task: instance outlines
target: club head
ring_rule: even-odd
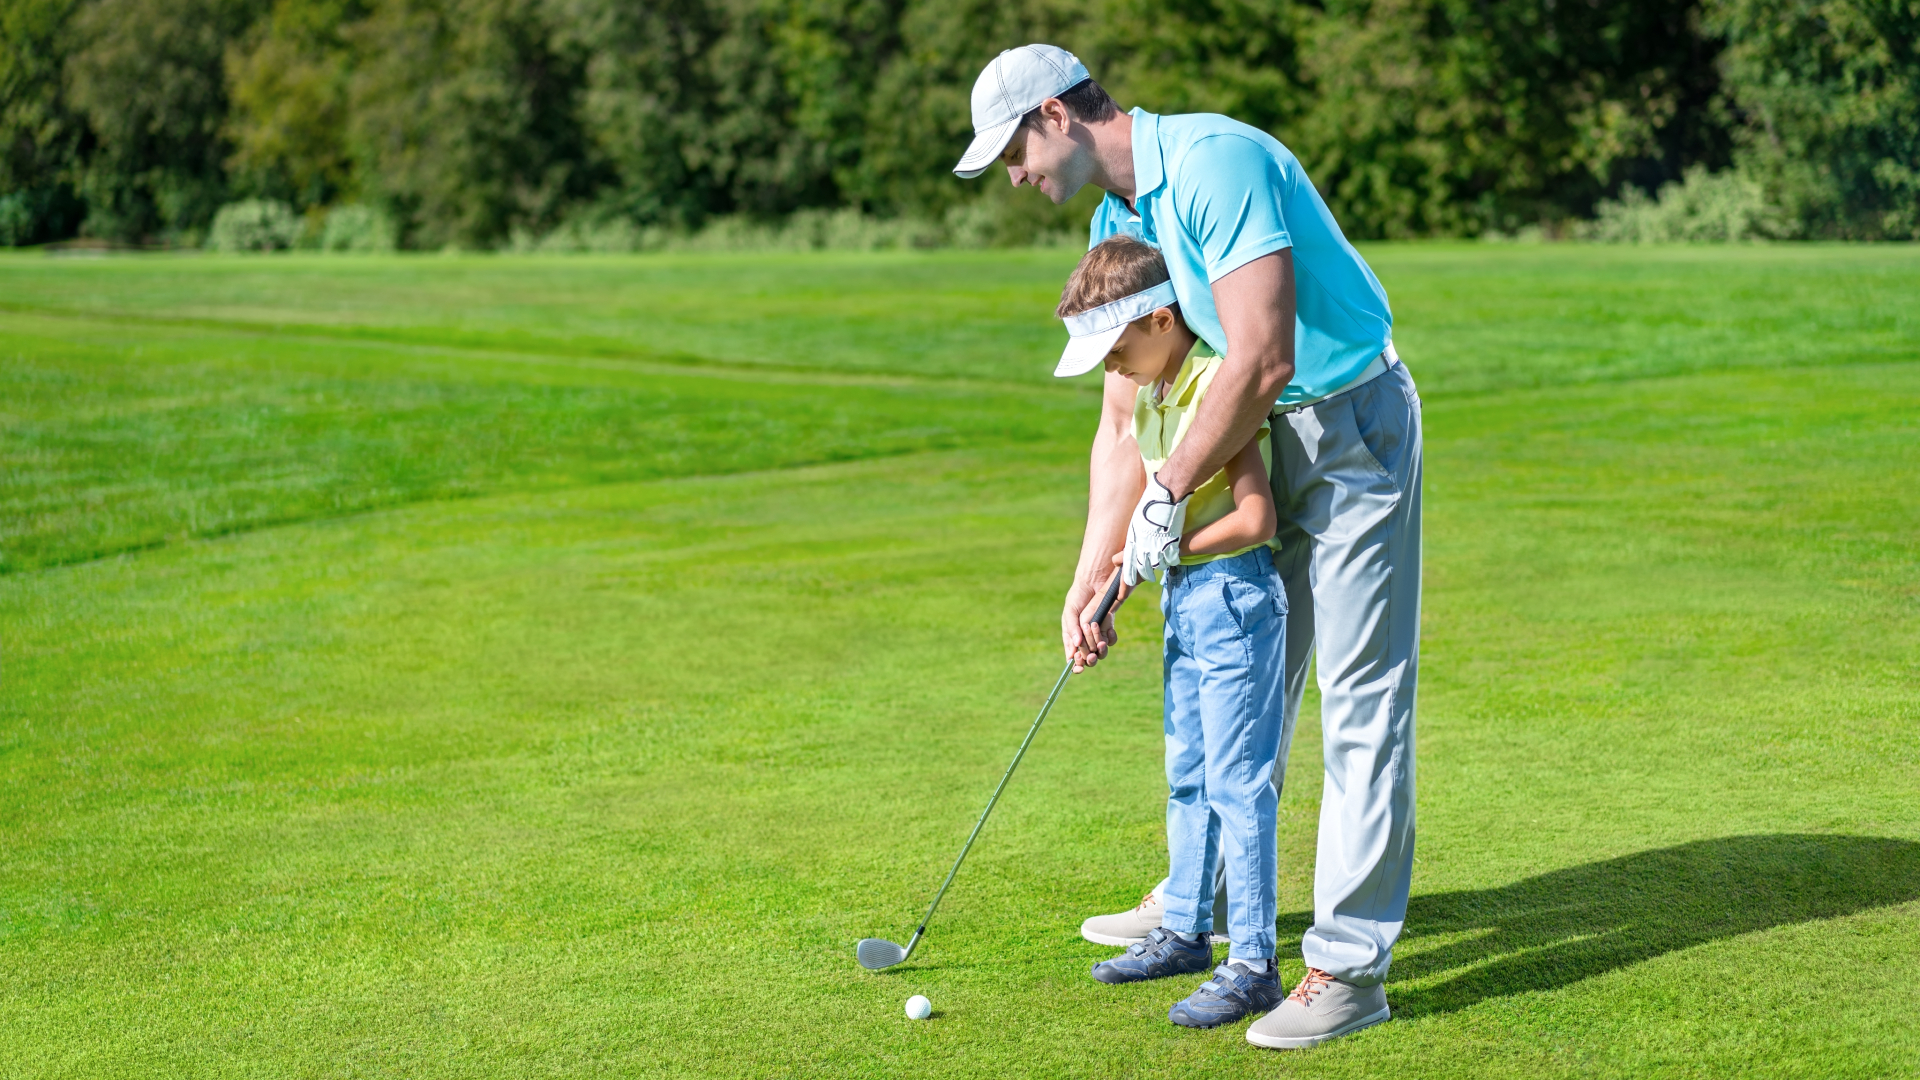
[[[856,951],[857,959],[861,966],[870,970],[879,970],[898,964],[906,958],[906,950],[896,943],[886,939],[868,938],[859,940]]]

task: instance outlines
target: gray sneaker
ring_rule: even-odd
[[[1095,963],[1091,969],[1091,976],[1097,981],[1108,984],[1122,984],[1204,971],[1213,966],[1213,949],[1205,940],[1206,935],[1198,935],[1190,941],[1162,928],[1152,932],[1142,941],[1131,946],[1119,957]]]
[[[1113,914],[1094,916],[1083,921],[1080,931],[1083,938],[1095,944],[1124,947],[1141,942],[1151,931],[1162,926],[1163,907],[1159,895],[1159,885],[1148,892],[1133,909]],[[1222,917],[1217,916],[1211,942],[1215,944],[1228,944]],[[1216,911],[1225,912],[1225,902],[1216,900]]]
[[[1294,1049],[1312,1047],[1387,1020],[1390,1014],[1382,985],[1359,987],[1336,979],[1324,971],[1312,968],[1280,1006],[1248,1027],[1246,1038],[1251,1044],[1271,1048]]]

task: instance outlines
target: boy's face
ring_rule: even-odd
[[[1188,350],[1179,348],[1186,336],[1174,333],[1176,320],[1171,309],[1163,307],[1128,325],[1104,360],[1104,369],[1110,373],[1118,373],[1142,387],[1170,380],[1177,374]]]

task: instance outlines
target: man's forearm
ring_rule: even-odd
[[[1124,546],[1130,516],[1144,486],[1145,477],[1138,451],[1130,435],[1111,424],[1104,424],[1095,439],[1090,459],[1087,525],[1075,577],[1076,584],[1091,589],[1098,589],[1112,572],[1112,556]]]
[[[1212,290],[1228,345],[1227,354],[1180,445],[1156,475],[1176,497],[1187,496],[1225,465],[1250,442],[1294,374],[1295,297],[1291,250],[1283,250],[1252,261],[1213,283]]]
[[[1287,383],[1283,377],[1275,388],[1254,363],[1236,363],[1229,357],[1214,378],[1186,436],[1156,475],[1177,498],[1188,495],[1221,469],[1251,441],[1270,413],[1273,403]],[[1289,363],[1285,370],[1289,378],[1293,366]]]

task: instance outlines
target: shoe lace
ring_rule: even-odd
[[[1136,910],[1143,908],[1154,899],[1154,892],[1150,889],[1141,899],[1136,907]]]
[[[1311,1007],[1313,998],[1325,989],[1335,979],[1327,972],[1320,969],[1309,968],[1305,976],[1289,995],[1289,1000],[1295,1000],[1306,1006]]]

